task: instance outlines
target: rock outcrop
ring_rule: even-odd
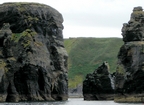
[[[109,72],[109,66],[107,62],[105,62],[100,66],[91,74],[87,74],[86,78],[83,83],[83,92],[84,100],[113,100],[114,98],[114,87],[113,83],[114,85],[113,80],[114,78],[112,76]]]
[[[124,42],[139,41],[144,41],[144,32],[143,28],[144,26],[143,27],[144,19],[144,13],[142,7],[136,7],[133,9],[133,13],[131,15],[130,21],[128,23],[124,23],[122,28],[122,32],[123,40]]]
[[[125,42],[123,46],[120,49],[118,56],[118,64],[116,72],[116,78],[115,85],[116,89],[115,102],[144,102],[144,12],[142,8],[143,7],[135,7],[132,14],[129,22],[124,24],[122,29],[123,41]]]
[[[62,23],[63,21],[62,15],[58,11],[51,7],[43,4],[33,3],[5,3],[0,5],[0,64],[0,102],[5,102],[5,101],[9,102],[28,101],[44,101],[63,100],[67,100],[68,96],[68,92],[67,65],[67,60],[68,56],[63,44],[63,37],[62,33],[63,27]]]

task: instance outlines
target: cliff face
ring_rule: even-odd
[[[67,77],[67,60],[68,56],[63,44],[63,37],[62,33],[63,27],[62,23],[63,21],[62,15],[56,10],[48,6],[43,4],[31,3],[6,3],[0,5],[0,64],[0,101],[11,101],[15,102],[20,101],[41,101],[46,100],[44,101],[55,100],[67,100],[67,94],[68,89],[67,84],[68,84]]]
[[[135,7],[132,14],[129,22],[124,24],[122,30],[123,40],[125,43],[120,49],[118,56],[118,64],[116,74],[116,79],[115,83],[116,89],[116,94],[115,101],[118,102],[144,102],[143,97],[144,99],[144,92],[143,94],[144,84],[144,13],[142,7]]]
[[[105,62],[100,66],[91,74],[87,74],[86,78],[83,83],[83,92],[84,100],[110,100],[114,99],[114,91],[113,80],[112,76],[109,72],[109,66],[107,62]]]

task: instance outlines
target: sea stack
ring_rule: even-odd
[[[35,3],[25,3],[19,2],[21,3],[5,3],[0,5],[0,102],[8,102],[31,101],[47,101],[68,100],[68,94],[67,63],[68,56],[64,47],[62,29],[63,31],[63,17],[58,11],[51,7],[47,5]]]
[[[113,100],[114,98],[114,80],[113,76],[109,73],[109,65],[106,61],[102,63],[103,64],[99,66],[93,73],[87,74],[86,78],[83,83],[83,92],[84,100]]]
[[[124,23],[122,29],[122,33],[124,44],[120,49],[119,53],[118,54],[118,63],[116,73],[116,77],[115,86],[116,90],[115,91],[116,93],[114,101],[117,102],[135,102],[133,103],[140,102],[144,102],[144,12],[141,6],[134,8],[129,22],[128,23]]]

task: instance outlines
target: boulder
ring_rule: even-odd
[[[15,3],[5,3],[0,5],[0,64],[0,102],[5,102],[5,101],[9,102],[28,101],[47,101],[64,100],[68,100],[68,94],[67,63],[68,56],[64,47],[62,29],[63,31],[63,24],[62,26],[63,19],[62,15],[55,9],[47,5],[35,3],[28,3],[19,2]]]
[[[83,83],[83,92],[84,100],[113,100],[114,98],[114,83],[113,79],[114,80],[113,76],[109,73],[109,66],[107,62],[103,62],[103,64],[98,67],[93,73],[87,74],[86,78]]]
[[[122,29],[122,33],[124,42],[125,42],[120,49],[119,53],[118,54],[118,63],[115,76],[116,76],[115,87],[115,94],[116,92],[115,98],[115,102],[144,102],[144,80],[144,38],[143,40],[144,36],[144,13],[142,7],[136,7],[133,10],[133,14],[132,12],[131,16],[130,20],[125,28],[125,25]]]

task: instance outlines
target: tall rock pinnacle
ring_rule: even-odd
[[[116,90],[115,101],[118,102],[144,102],[144,62],[144,12],[142,8],[143,7],[136,7],[133,9],[133,13],[131,15],[130,21],[127,23],[123,24],[122,32],[124,44],[120,49],[119,53],[118,54],[118,64],[116,72],[116,79],[115,84]]]

